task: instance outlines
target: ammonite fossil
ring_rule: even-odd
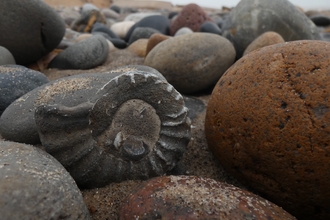
[[[85,188],[101,187],[111,182],[118,182],[130,179],[147,179],[151,177],[162,175],[174,167],[184,152],[190,138],[190,120],[187,116],[188,112],[182,96],[162,77],[150,72],[141,71],[136,69],[128,69],[125,73],[111,80],[97,92],[98,100],[94,103],[86,102],[74,107],[68,107],[61,105],[38,106],[35,115],[36,122],[41,141],[46,151],[59,160],[70,173],[80,187]]]

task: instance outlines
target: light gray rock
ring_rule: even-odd
[[[183,35],[168,39],[160,43],[149,52],[145,60],[145,65],[155,68],[180,92],[186,94],[197,92],[207,88],[217,82],[222,75],[234,62],[236,54],[233,45],[225,38],[218,35],[207,33],[190,33],[192,34]]]
[[[22,0],[12,0],[8,1],[0,1],[0,5],[1,11],[6,13],[0,13],[0,19],[1,23],[0,28],[0,39],[1,45],[9,50],[13,55],[17,64],[28,64],[36,61],[54,49],[61,41],[65,31],[65,25],[64,21],[58,13],[54,9],[47,5],[44,1],[40,0],[20,1]]]
[[[99,11],[100,9],[93,4],[89,3],[85,3],[82,7],[81,9],[81,13],[84,13],[92,10],[96,10]]]
[[[0,186],[1,202],[0,211],[2,220],[23,219],[38,219],[42,220],[53,219],[80,219],[84,220],[90,219],[89,212],[84,201],[81,193],[72,177],[58,161],[42,150],[32,146],[13,142],[0,141]]]
[[[0,65],[12,64],[16,64],[15,60],[13,56],[9,50],[4,47],[0,46]]]
[[[106,40],[103,36],[98,35],[94,35],[69,47],[63,51],[52,60],[49,65],[49,68],[66,69],[89,69],[97,66],[103,63],[107,58],[109,50],[109,46]]]
[[[227,38],[233,43],[237,53],[237,58],[240,58],[246,48],[255,38],[268,31],[273,31],[278,33],[283,37],[285,41],[305,40],[317,40],[321,39],[318,29],[308,17],[296,7],[287,0],[241,0],[237,6],[233,9],[223,25],[223,36]]]
[[[190,28],[186,27],[183,27],[181,28],[176,32],[174,36],[180,36],[181,35],[193,33],[193,32]]]

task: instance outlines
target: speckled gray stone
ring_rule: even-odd
[[[90,219],[89,212],[84,201],[81,193],[73,179],[61,164],[51,156],[38,148],[28,145],[12,142],[0,141],[0,208],[1,220],[26,219],[36,219],[40,220],[57,219]]]

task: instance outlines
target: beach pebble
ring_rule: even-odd
[[[236,56],[234,47],[232,45],[227,39],[217,35],[208,33],[191,33],[193,34],[183,35],[171,38],[159,44],[150,51],[147,56],[144,64],[154,68],[164,75],[167,80],[171,84],[180,92],[184,94],[193,93],[207,88],[217,82],[222,75],[234,62]]]
[[[171,22],[170,29],[170,35],[173,36],[180,28],[185,27],[189,27],[192,31],[196,32],[199,31],[201,25],[206,21],[211,21],[211,19],[207,14],[201,7],[194,3],[184,6],[176,18]]]
[[[91,31],[93,27],[94,23],[98,22],[101,23],[106,24],[106,19],[103,14],[99,13],[101,12],[97,10],[87,10],[81,14],[79,18],[72,22],[71,27],[72,30],[79,32],[91,32]]]
[[[214,88],[211,98],[208,103],[205,124],[205,134],[209,148],[217,157],[224,168],[241,182],[283,208],[299,219],[330,219],[329,209],[330,205],[330,178],[328,178],[330,163],[328,151],[330,139],[330,110],[329,98],[330,90],[329,60],[330,54],[330,42],[306,40],[290,42],[268,46],[248,54],[239,60],[223,75]]]
[[[0,134],[5,139],[21,143],[34,144],[40,143],[39,134],[38,134],[34,116],[36,108],[42,104],[62,104],[69,107],[78,105],[87,101],[91,101],[91,97],[94,97],[97,91],[105,84],[114,77],[118,75],[117,73],[95,73],[91,74],[82,74],[61,78],[43,85],[27,93],[12,103],[3,113],[0,118]]]
[[[278,34],[278,33],[270,31],[271,32],[266,32],[262,34],[249,44],[245,51],[244,50],[243,56],[257,49],[267,46],[280,43],[284,43],[285,42],[281,35]]]
[[[135,41],[131,44],[130,43],[129,47],[126,49],[140,56],[141,57],[145,57],[146,55],[146,50],[148,43],[149,40],[147,39],[139,39]]]
[[[117,19],[119,18],[119,14],[115,11],[107,8],[103,8],[102,7],[101,12],[106,18]]]
[[[146,55],[158,44],[163,41],[168,39],[169,37],[170,39],[170,36],[156,33],[154,34],[149,38],[146,49]]]
[[[0,67],[1,65],[10,64],[16,64],[15,60],[12,54],[9,50],[4,47],[0,46]]]
[[[160,13],[156,12],[143,12],[139,13],[132,13],[126,16],[124,20],[125,21],[131,21],[135,23],[136,23],[145,18],[151,16],[157,15],[161,15]]]
[[[313,22],[315,25],[320,26],[324,26],[326,27],[330,25],[330,16],[325,16],[327,15],[318,14],[320,15],[315,15],[310,17],[310,18]]]
[[[218,25],[216,23],[209,21],[207,21],[203,23],[200,27],[199,32],[213,33],[216,34],[221,35],[222,32]]]
[[[118,38],[119,40],[119,37],[110,29],[105,25],[101,23],[97,22],[93,25],[91,32],[93,35],[93,32],[101,32],[105,33],[111,38]]]
[[[71,46],[64,50],[51,61],[48,68],[67,69],[89,69],[97,66],[101,64],[106,60],[108,56],[109,48],[108,44],[106,40],[103,36],[95,35],[90,37]]]
[[[304,40],[302,39],[310,40],[316,40],[321,39],[319,32],[320,32],[310,19],[303,14],[299,9],[286,0],[279,0],[275,1],[271,0],[265,0],[261,1],[257,0],[241,0],[235,8],[231,11],[229,16],[225,21],[222,29],[223,33],[222,35],[231,41],[234,45],[237,54],[237,58],[240,58],[246,48],[252,41],[263,33],[269,31],[273,31],[279,33],[285,41]]]
[[[121,13],[121,8],[119,6],[115,5],[111,5],[110,8],[112,10],[119,14]]]
[[[99,11],[100,9],[93,4],[89,3],[85,3],[81,8],[81,13],[89,12],[90,11],[95,10]]]
[[[142,27],[146,27],[153,28],[159,31],[163,34],[168,35],[169,31],[169,27],[170,23],[169,19],[162,15],[153,15],[144,18],[132,26],[125,36],[125,41],[128,42],[131,36],[131,35],[135,29],[136,28]]]
[[[181,35],[193,33],[193,32],[190,28],[186,27],[183,27],[181,28],[177,31],[176,32],[174,36],[180,36]]]
[[[153,28],[147,27],[138,27],[136,28],[135,28],[130,37],[128,44],[132,44],[134,42],[139,39],[149,39],[151,35],[158,33],[160,34],[161,33],[157,30]]]
[[[137,219],[221,219],[236,220],[257,219],[290,220],[296,219],[281,208],[270,202],[254,194],[231,185],[216,181],[212,179],[193,176],[165,176],[153,178],[147,181],[143,182],[137,187],[131,193],[125,200],[120,210],[120,219],[126,220]]]
[[[10,104],[23,95],[34,89],[39,86],[40,86],[49,82],[48,78],[43,74],[39,72],[29,69],[23,66],[17,65],[2,65],[0,68],[0,117],[3,112]]]
[[[59,14],[63,19],[68,26],[71,26],[72,22],[80,17],[80,13],[73,8],[69,7],[71,8],[66,7],[64,8],[58,12]]]
[[[112,25],[110,29],[118,36],[122,39],[124,39],[128,31],[135,23],[136,22],[130,21],[121,21],[123,22],[118,22]]]
[[[0,7],[2,11],[7,13],[0,13],[0,18],[1,22],[0,29],[0,44],[11,52],[14,57],[17,64],[25,65],[36,61],[54,49],[61,41],[65,31],[65,25],[64,21],[57,12],[43,1],[39,0],[24,1],[16,0],[12,0],[10,1],[0,1]]]
[[[1,203],[0,210],[2,219],[62,219],[66,218],[75,219],[90,219],[89,212],[85,204],[81,193],[72,177],[58,161],[42,150],[32,146],[13,142],[0,141],[0,185]]]

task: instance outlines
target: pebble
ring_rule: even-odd
[[[199,32],[213,33],[216,34],[221,35],[222,33],[221,29],[219,27],[216,23],[209,21],[207,21],[203,23],[200,27]]]
[[[121,8],[119,6],[112,4],[110,7],[110,9],[114,11],[119,14],[121,13]]]
[[[186,34],[190,34],[194,32],[189,28],[187,27],[183,27],[181,28],[177,31],[176,32],[174,36],[178,36]]]
[[[211,19],[207,14],[201,7],[196,4],[189,4],[185,6],[184,6],[178,15],[174,20],[172,20],[170,27],[170,36],[174,36],[177,31],[181,28],[183,27],[187,27],[191,29],[191,30],[195,32],[199,31],[201,25],[206,21],[211,21]]]
[[[126,16],[124,20],[125,21],[130,21],[136,23],[145,18],[150,16],[161,15],[159,12],[143,12],[141,13],[132,13]]]
[[[15,60],[12,54],[9,50],[4,47],[0,46],[0,67],[1,65],[10,64],[16,64]]]
[[[280,43],[284,43],[285,42],[281,35],[275,32],[273,32],[269,31],[271,32],[266,32],[262,34],[249,44],[245,51],[244,50],[243,56],[257,49],[267,46]]]
[[[157,45],[161,42],[170,38],[170,36],[156,33],[152,35],[151,36],[148,41],[146,49],[146,55]]]
[[[101,12],[106,18],[117,19],[119,18],[119,13],[118,13],[115,11],[107,8],[103,8],[102,10],[101,8]]]
[[[111,38],[115,38],[120,39],[114,32],[103,24],[98,22],[96,22],[96,24],[95,22],[91,31],[92,35],[95,32],[101,32],[105,33]]]
[[[89,69],[97,66],[103,63],[107,59],[109,50],[109,46],[106,40],[103,36],[95,35],[90,37],[71,46],[64,50],[53,59],[49,64],[49,68],[66,69]]]
[[[129,39],[128,44],[131,44],[137,40],[142,39],[149,39],[151,35],[158,33],[160,33],[159,31],[153,28],[145,27],[138,27],[136,28],[135,28],[131,35]]]
[[[325,16],[327,15],[318,14],[320,15],[315,15],[310,17],[310,18],[313,22],[314,24],[318,26],[322,26],[326,27],[330,25],[330,16]]]
[[[7,13],[0,13],[0,18],[1,22],[0,29],[0,39],[1,45],[9,50],[14,57],[17,64],[23,65],[31,63],[36,61],[54,49],[61,41],[65,31],[65,24],[63,20],[56,11],[41,0],[32,0],[27,2],[18,0],[13,0],[9,1],[0,1],[0,9]]]
[[[112,25],[110,29],[118,36],[122,39],[124,39],[126,35],[129,30],[135,23],[136,22],[130,21],[121,21],[123,22],[118,22]]]
[[[82,74],[61,78],[43,85],[27,93],[16,100],[4,111],[0,118],[0,133],[2,137],[8,140],[28,144],[35,144],[40,143],[39,135],[36,127],[34,113],[36,108],[41,105],[46,104],[50,105],[55,104],[62,104],[66,106],[75,106],[90,100],[101,87],[118,74],[109,72],[111,73],[104,73]]]
[[[91,32],[91,31],[93,27],[94,23],[98,22],[101,23],[106,24],[106,19],[103,14],[99,13],[101,12],[97,10],[89,10],[82,13],[81,14],[79,18],[72,22],[71,27],[72,30],[79,32]]]
[[[269,31],[273,31],[279,33],[285,41],[303,40],[304,39],[316,40],[321,39],[319,31],[310,19],[305,16],[299,9],[286,0],[280,0],[276,1],[270,0],[265,0],[261,1],[257,0],[241,0],[237,5],[230,13],[228,17],[224,22],[222,30],[223,32],[223,36],[233,42],[237,54],[237,58],[240,58],[248,45],[256,38],[263,33]]]
[[[2,65],[0,68],[0,117],[3,112],[10,104],[23,95],[36,88],[40,86],[49,82],[48,78],[44,74],[19,65]]]
[[[81,13],[83,13],[88,12],[93,10],[100,11],[100,9],[93,4],[89,3],[85,3],[81,8]]]
[[[129,45],[130,46],[126,49],[140,56],[141,57],[146,57],[146,52],[148,51],[146,51],[148,43],[149,40],[147,39],[139,39],[135,41],[131,44]]]
[[[79,219],[86,220],[90,219],[89,212],[84,201],[81,193],[72,177],[57,160],[42,150],[33,146],[5,141],[0,141],[0,185],[1,203],[0,210],[2,219],[62,219],[69,216],[72,219]]]
[[[193,176],[164,176],[154,178],[144,182],[134,189],[128,197],[124,199],[124,202],[120,210],[120,219],[126,220],[135,219],[217,219],[240,220],[253,219],[294,220],[295,218],[278,206],[254,194],[228,184],[216,181],[212,179]]]
[[[329,131],[330,107],[328,99],[330,92],[330,78],[329,71],[330,43],[323,41],[305,40],[290,42],[268,46],[248,54],[239,60],[223,75],[214,88],[207,107],[205,126],[205,133],[208,145],[224,168],[241,182],[248,185],[256,192],[261,194],[267,199],[282,207],[299,219],[330,219],[330,214],[327,210],[330,205],[329,197],[330,193],[328,173],[330,169],[330,162],[327,150],[330,140]]]
[[[169,29],[170,23],[169,19],[162,15],[151,15],[153,16],[148,16],[144,18],[132,26],[128,32],[125,37],[125,41],[128,42],[131,36],[131,35],[135,29],[136,28],[142,27],[146,27],[153,28],[157,30],[161,33],[167,35],[169,34]]]
[[[221,36],[208,33],[192,33],[171,38],[159,44],[149,52],[145,60],[144,64],[154,68],[164,75],[167,80],[171,84],[180,92],[184,94],[188,94],[197,92],[207,88],[217,82],[222,75],[234,62],[236,56],[235,49],[229,41]]]

